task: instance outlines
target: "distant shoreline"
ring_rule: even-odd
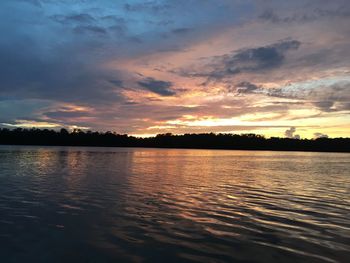
[[[149,148],[190,149],[227,150],[277,151],[325,152],[350,152],[350,138],[332,138],[302,139],[280,138],[274,137],[270,138],[266,138],[260,135],[250,134],[241,135],[231,134],[216,134],[212,133],[176,135],[168,134],[160,134],[154,137],[144,138],[140,138],[108,132],[103,133],[95,132],[85,132],[78,130],[71,132],[61,128],[61,131],[33,129],[22,129],[0,129],[0,145],[47,146],[94,147],[119,147],[142,148]]]

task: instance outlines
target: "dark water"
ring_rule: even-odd
[[[350,155],[334,153],[267,152],[241,151],[145,149],[112,148],[9,147],[0,146],[0,262],[204,262],[350,262]]]

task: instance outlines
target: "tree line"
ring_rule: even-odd
[[[70,131],[63,129],[58,131],[45,129],[21,129],[23,128],[10,129],[2,128],[0,131],[0,144],[9,145],[36,145],[59,146],[91,146],[114,147],[144,147],[167,148],[183,148],[206,149],[225,149],[248,150],[270,150],[293,151],[311,151],[334,152],[350,152],[350,138],[333,138],[301,139],[279,138],[278,137],[266,138],[264,136],[253,134],[217,134],[211,133],[191,134],[175,135],[168,133],[146,138],[140,138],[123,134],[119,134],[112,132],[99,132],[76,130]]]

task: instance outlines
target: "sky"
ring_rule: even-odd
[[[299,138],[338,137],[350,137],[350,1],[346,0],[254,0],[98,0],[0,0],[0,7],[0,116],[0,127],[7,128],[42,128],[57,129],[61,128],[106,131],[139,136],[150,136],[161,133],[254,133],[269,136]]]

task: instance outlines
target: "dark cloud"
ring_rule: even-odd
[[[252,83],[245,81],[240,83],[235,86],[237,92],[240,93],[253,93],[255,91],[260,89],[260,87]]]
[[[153,78],[147,78],[143,80],[138,82],[138,85],[150,91],[162,96],[172,96],[176,94],[176,92],[170,89],[173,85],[173,83],[166,81],[156,80]]]
[[[110,83],[118,87],[123,87],[123,81],[122,80],[112,79],[114,80],[109,80]]]
[[[126,19],[123,18],[116,15],[106,15],[108,16],[103,16],[100,18],[102,21],[106,21],[120,24],[125,24],[127,23]]]
[[[273,22],[279,22],[280,20],[279,16],[271,9],[267,9],[269,10],[265,10],[259,17],[261,19]]]
[[[70,23],[76,24],[74,23],[86,24],[91,23],[96,21],[94,17],[93,17],[89,14],[81,13],[83,14],[67,15],[55,15],[51,16],[51,19],[62,24],[72,24]]]
[[[63,57],[49,56],[42,54],[40,48],[32,42],[27,40],[10,45],[0,45],[0,71],[2,75],[0,89],[0,95],[13,96],[17,98],[38,99],[48,99],[68,102],[97,103],[109,103],[123,100],[119,94],[116,86],[107,81],[115,78],[118,72],[110,72],[102,71],[95,67],[90,54],[84,54],[84,64],[80,58],[82,52],[78,51],[74,48],[71,50],[67,49],[59,54]],[[91,46],[90,53],[95,49]]]
[[[283,64],[287,52],[291,50],[297,50],[301,44],[300,41],[287,39],[278,42],[271,45],[253,48],[241,49],[225,55],[208,58],[210,61],[205,67],[210,69],[208,70],[204,69],[203,72],[198,71],[194,72],[189,69],[182,69],[177,72],[181,75],[189,77],[206,77],[210,80],[220,80],[231,77],[240,73],[245,73],[262,72],[277,68]]]
[[[194,29],[188,28],[177,28],[175,29],[174,30],[173,28],[172,33],[180,35],[185,34],[186,34],[192,31]]]
[[[170,4],[166,3],[160,3],[157,1],[150,1],[146,2],[130,4],[128,3],[124,5],[124,9],[127,11],[132,12],[138,12],[145,11],[155,13],[159,13],[170,8],[171,7]]]
[[[280,16],[271,9],[268,9],[263,12],[259,17],[260,19],[274,23],[283,23],[304,22],[310,22],[318,19],[322,17],[321,16],[315,12],[311,13],[304,14],[300,13],[296,13],[288,16]]]
[[[41,1],[39,0],[17,0],[15,1],[27,3],[38,7],[41,7]]]
[[[286,40],[271,45],[255,48],[239,50],[231,55],[227,55],[214,59],[222,64],[223,70],[213,72],[213,76],[219,76],[233,75],[242,72],[260,71],[277,67],[281,65],[285,58],[285,53],[290,50],[294,50],[298,49],[301,43],[296,40]]]
[[[321,110],[325,112],[328,112],[333,111],[335,110],[331,108],[334,106],[335,102],[333,101],[318,101],[313,103],[313,104]]]
[[[141,44],[145,41],[141,40],[143,39],[137,36],[130,36],[132,37],[128,37],[128,41],[136,44]]]
[[[287,14],[279,14],[274,10],[272,8],[264,10],[259,16],[260,20],[268,21],[274,23],[301,23],[312,22],[318,20],[324,19],[339,18],[346,18],[350,17],[350,5],[348,1],[340,4],[338,3],[332,3],[336,6],[325,7],[317,6],[310,9],[310,6],[305,6],[304,9],[299,9],[296,13],[295,11]]]
[[[157,50],[159,52],[185,52],[189,51],[187,50],[182,46],[176,45],[172,45],[174,46],[170,46],[166,48],[162,48]],[[159,71],[159,68],[158,69]]]
[[[26,119],[30,118],[33,112],[39,112],[50,106],[50,102],[43,100],[21,99],[2,99],[0,102],[0,123],[10,123],[17,119]]]
[[[70,118],[85,117],[91,115],[87,112],[73,111],[54,111],[52,112],[48,112],[44,113],[44,115],[52,119],[59,119]]]
[[[96,34],[105,35],[107,34],[107,30],[105,28],[97,26],[92,25],[88,25],[86,26],[78,26],[74,28],[74,32],[79,34],[92,33]]]
[[[100,36],[109,33],[113,34],[114,33],[120,37],[122,35],[127,32],[127,25],[125,19],[114,15],[102,16],[95,14],[95,16],[91,15],[88,13],[79,13],[81,14],[67,15],[54,15],[50,17],[50,19],[60,24],[65,28],[69,28],[73,29],[73,32],[80,34],[92,33]]]
[[[285,106],[290,105],[304,105],[304,102],[300,101],[295,102],[295,101],[275,101],[271,103],[274,105],[287,105]]]

